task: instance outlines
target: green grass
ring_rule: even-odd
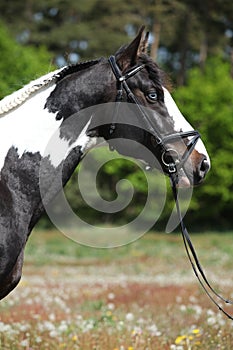
[[[31,235],[25,249],[25,257],[26,263],[30,263],[42,265],[45,264],[68,264],[72,263],[76,264],[91,263],[96,260],[103,263],[124,260],[150,257],[163,260],[172,263],[179,258],[182,260],[186,255],[183,244],[182,238],[180,233],[173,234],[153,233],[146,234],[140,239],[130,244],[115,248],[110,249],[86,247],[75,242],[63,235],[57,231],[40,231],[36,230]],[[204,259],[207,263],[213,264],[217,261],[221,260],[221,256],[224,255],[226,261],[221,261],[221,264],[227,265],[227,261],[229,261],[229,268],[231,268],[231,258],[233,255],[233,232],[220,233],[216,232],[206,232],[203,234],[191,234],[191,238],[199,256]]]
[[[26,252],[27,260],[38,260],[42,263],[52,262],[57,263],[57,259],[58,259],[65,255],[69,259],[75,259],[86,260],[101,259],[105,262],[109,260],[117,260],[137,256],[153,256],[162,254],[163,250],[166,249],[168,235],[147,235],[133,243],[125,245],[121,247],[109,249],[103,248],[94,248],[81,245],[67,238],[56,231],[44,232],[36,231],[32,233],[26,247]],[[178,247],[180,243],[178,237],[173,237],[171,236],[169,240],[169,246]]]

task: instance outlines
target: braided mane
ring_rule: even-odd
[[[98,63],[101,59],[96,59],[98,60],[92,60],[79,63],[80,64],[71,65],[64,67],[57,76],[56,78],[56,82],[60,81],[61,80],[68,75],[75,73],[88,68]]]
[[[48,86],[52,83],[56,83],[58,82],[68,75],[82,70],[90,67],[98,63],[101,59],[88,61],[73,65],[70,65],[49,73],[37,79],[32,81],[20,89],[7,96],[0,101],[0,115],[6,113],[15,108],[19,106],[24,102],[34,93],[38,91],[46,86]]]

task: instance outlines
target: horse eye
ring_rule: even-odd
[[[154,92],[151,92],[146,95],[147,99],[151,102],[153,102],[157,101],[158,97],[157,92],[153,91]]]

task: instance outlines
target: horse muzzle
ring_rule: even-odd
[[[202,154],[200,154],[196,151],[194,150],[190,156],[190,159],[185,163],[183,167],[178,173],[178,177],[177,186],[180,187],[184,187],[197,186],[201,184],[204,180],[207,174],[210,169],[210,163],[206,156]]]

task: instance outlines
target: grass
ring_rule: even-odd
[[[148,234],[134,243],[116,249],[95,249],[78,245],[55,231],[47,232],[35,231],[30,238],[25,253],[24,275],[20,284],[0,305],[0,350],[22,350],[71,349],[86,350],[203,350],[232,349],[233,339],[233,322],[229,320],[213,306],[198,284],[187,260],[180,235],[170,234]],[[233,245],[233,233],[209,233],[192,235],[194,244],[210,281],[228,297],[233,297],[233,271],[232,267]],[[232,307],[226,309],[233,312]]]

